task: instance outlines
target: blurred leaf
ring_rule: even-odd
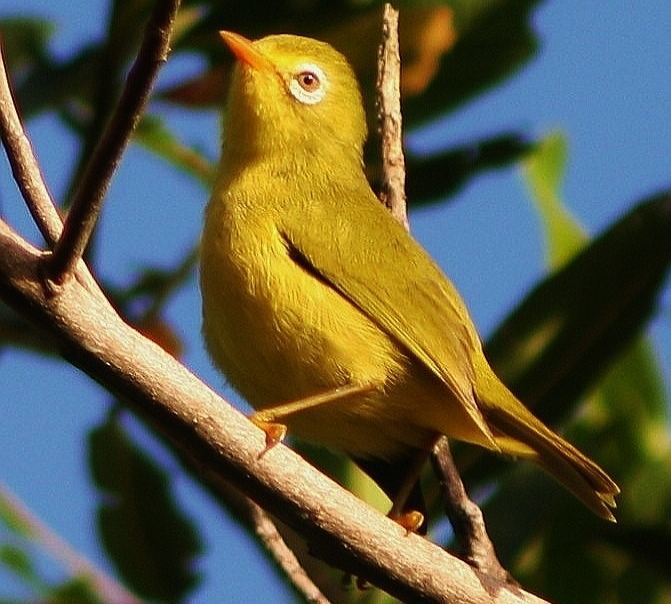
[[[447,196],[455,193],[472,179],[484,171],[503,167],[519,160],[529,150],[530,145],[521,133],[505,133],[490,138],[477,140],[465,145],[454,147],[443,152],[425,157],[406,153],[407,177],[406,192],[412,206],[422,205],[443,200]]]
[[[449,3],[454,11],[457,34],[456,44],[443,58],[438,72],[423,95],[406,99],[404,106],[404,119],[408,125],[412,126],[452,110],[477,94],[507,78],[535,55],[537,48],[537,39],[530,26],[532,9],[538,4],[538,0],[455,0]]]
[[[536,409],[540,417],[553,424],[566,414],[569,406],[631,342],[650,318],[671,261],[671,194],[664,193],[640,204],[599,237],[570,262],[535,288],[497,330],[488,343],[487,352],[490,362],[523,401]]]
[[[51,589],[43,600],[47,604],[104,604],[104,602],[97,596],[87,580],[83,578],[76,578],[68,581]]]
[[[596,371],[610,367],[599,386],[590,396],[590,404],[572,427],[568,438],[609,470],[622,488],[617,526],[607,526],[586,512],[574,499],[541,473],[527,465],[515,464],[486,504],[485,513],[498,552],[507,567],[532,590],[540,590],[552,600],[587,604],[636,601],[661,602],[669,592],[655,559],[668,543],[668,520],[671,509],[671,481],[668,477],[668,464],[671,459],[663,384],[653,354],[642,339],[626,351],[627,342],[648,317],[671,258],[668,242],[671,232],[671,196],[662,195],[643,203],[536,290],[555,287],[545,296],[546,302],[557,298],[568,312],[566,320],[559,322],[564,330],[573,323],[574,336],[567,340],[582,355],[574,366],[571,350],[558,351],[553,364],[568,364],[566,382],[578,371],[592,372],[592,379],[578,378],[585,387],[596,379]],[[585,237],[558,197],[565,159],[565,144],[556,134],[542,143],[527,162],[527,174],[547,235],[550,262],[557,266],[571,258]],[[583,310],[593,321],[614,321],[596,333],[576,318]],[[605,338],[608,344],[595,354],[592,339]],[[535,345],[540,346],[546,333],[540,328]],[[601,312],[584,298],[600,300]],[[562,292],[567,290],[576,300],[570,304]],[[547,408],[539,405],[536,413],[547,416]],[[613,342],[614,333],[619,330],[623,341]],[[643,534],[649,538],[650,550],[643,545]],[[528,324],[529,342],[533,342],[533,328]],[[557,406],[555,414],[567,411]],[[614,306],[608,297],[619,300]],[[586,283],[591,273],[593,284]]]
[[[171,491],[169,477],[155,463],[132,442],[115,419],[111,419],[92,431],[89,437],[89,459],[93,478],[103,496],[98,512],[98,524],[103,543],[120,574],[131,588],[144,597],[169,602],[180,602],[198,583],[199,577],[194,568],[194,560],[201,550],[200,541],[191,522],[177,506]]]
[[[175,167],[196,178],[202,184],[209,189],[214,182],[215,170],[215,165],[196,149],[187,146],[180,142],[172,132],[167,128],[159,117],[146,114],[142,119],[135,133],[135,140],[170,163]]]
[[[421,2],[405,2],[401,8],[399,35],[403,66],[404,121],[410,127],[444,114],[447,109],[453,109],[481,91],[509,76],[533,56],[538,45],[529,25],[531,11],[539,0],[469,0],[425,4]],[[269,5],[259,0],[250,0],[244,3],[219,3],[175,46],[177,50],[197,51],[208,57],[211,67],[201,75],[178,84],[163,92],[163,97],[186,105],[199,106],[221,103],[232,59],[214,33],[223,27],[255,38],[274,33],[293,33],[315,37],[331,43],[348,57],[361,81],[371,124],[374,113],[373,84],[375,80],[377,48],[381,38],[381,1],[372,2],[364,6],[342,2],[317,1],[308,3],[278,2]]]
[[[0,36],[2,40],[3,57],[14,80],[20,79],[24,70],[36,64],[42,63],[46,58],[48,53],[47,44],[54,30],[54,24],[47,20],[36,18],[16,18],[0,19]]]
[[[17,535],[28,540],[32,539],[34,535],[34,531],[28,519],[20,513],[19,506],[14,497],[10,493],[7,488],[0,484],[0,521],[11,531]]]
[[[0,547],[0,563],[27,583],[33,585],[41,583],[35,571],[32,561],[26,552],[18,547],[13,545],[5,544]]]
[[[16,94],[22,114],[26,119],[47,110],[56,111],[66,108],[86,113],[91,111],[92,96],[96,81],[100,74],[100,50],[94,47],[86,47],[63,63],[50,60],[39,65],[30,71],[16,89]]]
[[[558,268],[575,255],[583,246],[587,239],[585,232],[568,212],[561,198],[561,188],[566,162],[566,142],[561,133],[557,132],[550,135],[540,142],[528,156],[523,164],[525,180],[542,220],[542,225],[545,231],[547,263],[550,269]]]

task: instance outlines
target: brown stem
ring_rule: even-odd
[[[382,200],[395,218],[409,230],[406,206],[405,188],[405,164],[402,146],[402,125],[400,101],[400,58],[398,40],[398,11],[392,8],[390,4],[385,4],[383,16],[383,38],[378,57],[378,76],[377,83],[380,129],[382,136],[383,181]],[[509,580],[509,575],[500,564],[485,528],[482,512],[474,502],[468,498],[450,451],[447,438],[442,436],[438,441],[432,453],[433,467],[442,484],[445,493],[446,511],[468,562],[483,572],[505,582]]]
[[[297,591],[304,596],[306,602],[317,604],[329,604],[329,600],[324,596],[301,565],[295,554],[287,544],[269,515],[259,506],[246,497],[249,510],[250,520],[260,541],[289,579]]]
[[[78,261],[82,256],[97,222],[110,181],[148,100],[151,89],[159,68],[167,59],[171,30],[181,0],[156,0],[156,4],[147,25],[140,50],[127,78],[126,83],[118,104],[84,172],[65,222],[63,233],[58,241],[48,265],[48,275],[55,283],[62,283],[72,274]]]
[[[431,457],[435,473],[440,479],[445,501],[445,509],[457,539],[462,549],[462,558],[480,571],[501,581],[506,582],[512,582],[509,574],[502,566],[497,557],[492,543],[487,533],[482,512],[477,505],[468,496],[452,456],[447,437],[441,437],[434,447]]]
[[[55,205],[47,188],[32,150],[31,145],[25,133],[12,96],[1,48],[0,49],[0,133],[12,170],[15,179],[31,214],[37,226],[47,243],[51,246],[58,240],[63,228],[62,222]]]
[[[11,511],[12,516],[17,520],[29,535],[30,539],[41,544],[43,548],[64,565],[75,578],[83,578],[89,581],[91,587],[100,601],[106,604],[141,604],[141,600],[112,578],[86,560],[57,534],[37,518],[5,485],[0,482],[0,501],[5,508]]]
[[[400,70],[401,64],[398,37],[398,12],[388,3],[384,5],[383,20],[383,40],[378,53],[378,75],[376,88],[378,92],[378,114],[382,143],[383,180],[380,195],[382,201],[390,210],[393,216],[409,230],[409,225],[406,206],[405,187],[405,162],[402,144],[402,120],[400,98]]]

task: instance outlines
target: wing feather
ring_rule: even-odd
[[[348,219],[334,219],[335,213],[325,217],[324,212],[342,212],[343,206],[336,208],[322,199],[306,208],[302,220],[286,222],[278,226],[290,253],[296,261],[347,299],[442,381],[489,437],[490,432],[478,409],[474,395],[475,371],[472,361],[474,347],[481,348],[481,344],[464,304],[455,288],[420,245],[395,221],[370,192],[359,204],[347,204]],[[377,224],[374,240],[368,229]],[[325,224],[338,227],[328,233]]]

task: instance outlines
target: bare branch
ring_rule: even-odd
[[[400,98],[400,58],[398,40],[398,11],[392,8],[390,4],[385,4],[383,15],[383,38],[378,57],[378,77],[377,84],[380,127],[382,135],[383,181],[382,200],[395,218],[409,230],[405,192],[405,163],[402,145],[402,128]],[[437,442],[431,455],[435,473],[440,479],[445,496],[446,512],[465,555],[465,560],[479,570],[504,582],[510,581],[510,576],[498,560],[492,543],[487,534],[481,509],[468,497],[451,454],[447,438],[442,436]]]
[[[438,440],[433,450],[431,458],[436,475],[440,477],[445,501],[446,512],[462,550],[462,557],[470,564],[482,572],[494,577],[503,582],[514,582],[509,574],[500,563],[497,556],[493,545],[487,533],[482,512],[478,506],[469,498],[457,469],[450,450],[448,440],[445,436]]]
[[[384,5],[383,20],[383,40],[378,53],[378,76],[377,80],[378,102],[378,113],[382,142],[383,180],[380,196],[382,201],[390,210],[393,216],[409,230],[409,225],[406,208],[405,185],[405,162],[402,145],[402,120],[400,98],[400,71],[401,65],[398,38],[398,12],[388,3]]]
[[[0,501],[30,534],[31,539],[41,544],[47,552],[62,563],[74,577],[83,578],[88,580],[97,597],[106,604],[141,604],[141,600],[112,578],[86,560],[58,535],[35,516],[5,485],[0,482]]]
[[[316,604],[329,604],[329,600],[322,594],[301,565],[293,551],[289,548],[269,515],[259,506],[247,497],[246,501],[249,507],[250,519],[254,527],[257,536],[276,562],[284,572],[298,592],[303,595],[306,601]]]
[[[128,326],[105,300],[75,279],[69,280],[51,296],[43,289],[40,268],[44,256],[0,221],[0,296],[26,318],[50,332],[61,343],[63,355],[150,420],[192,461],[200,473],[217,475],[233,484],[308,539],[312,553],[333,565],[370,581],[404,601],[477,603],[542,602],[535,597],[477,573],[474,569],[418,535],[407,535],[404,529],[376,512],[317,471],[287,447],[278,445],[259,460],[259,452],[265,448],[265,435],[167,353]]]
[[[156,4],[147,25],[140,50],[127,78],[126,83],[118,104],[83,174],[64,225],[63,233],[55,248],[48,267],[48,273],[53,282],[60,283],[67,279],[82,256],[97,222],[109,184],[124,151],[147,103],[152,86],[161,65],[166,61],[173,22],[181,0],[156,0]]]
[[[61,219],[45,183],[30,143],[25,133],[13,100],[1,48],[0,49],[0,134],[7,153],[14,177],[31,214],[38,228],[49,245],[53,245],[59,238],[63,227]]]

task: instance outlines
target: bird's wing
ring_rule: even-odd
[[[464,304],[455,288],[428,255],[376,200],[370,191],[370,199],[366,198],[352,208],[334,207],[322,199],[305,208],[302,220],[281,220],[278,228],[294,260],[349,301],[443,382],[482,428],[484,423],[474,397],[475,372],[473,364],[474,346],[480,355],[480,342]],[[385,228],[374,227],[379,222],[385,222]]]

